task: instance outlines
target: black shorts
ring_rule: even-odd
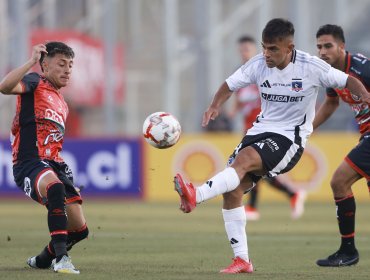
[[[263,166],[267,172],[266,177],[274,177],[278,175],[290,171],[297,163],[302,155],[304,148],[297,144],[292,142],[288,137],[276,133],[267,132],[255,135],[246,135],[235,149],[233,153],[229,158],[228,165],[230,166],[234,161],[240,150],[241,150],[249,146],[254,148],[259,154],[262,160]],[[252,173],[247,173],[255,183],[263,176],[258,176]]]
[[[19,162],[13,166],[13,173],[17,186],[28,196],[37,202],[43,205],[47,204],[47,199],[40,194],[38,188],[38,183],[47,173],[54,172],[61,182],[64,184],[66,192],[66,204],[75,202],[82,203],[82,199],[79,193],[76,189],[73,182],[73,177],[71,169],[69,168],[67,164],[63,162],[61,163],[53,161],[36,159],[32,159],[21,162]]]
[[[368,133],[361,137],[359,144],[356,147],[352,149],[346,157],[345,160],[354,170],[365,178],[369,181],[370,181],[370,133]]]

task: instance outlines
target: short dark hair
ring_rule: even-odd
[[[244,36],[239,37],[238,42],[239,44],[246,43],[256,43],[254,38],[252,36],[246,35],[242,35]]]
[[[339,40],[344,43],[345,43],[345,39],[343,30],[341,26],[329,24],[328,24],[321,26],[318,30],[316,34],[316,38],[318,38],[323,35],[332,35],[335,39]]]
[[[294,36],[294,25],[289,21],[285,19],[281,18],[277,18],[270,20],[266,25],[262,33],[262,38],[263,42],[273,42],[276,40],[281,40],[285,38],[290,36]]]
[[[47,54],[43,53],[41,53],[41,56],[39,62],[42,70],[43,72],[42,63],[46,56],[47,57],[53,57],[57,54],[62,54],[70,58],[74,58],[75,55],[73,49],[67,45],[65,43],[56,41],[52,41],[45,44],[46,48]]]

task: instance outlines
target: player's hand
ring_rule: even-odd
[[[202,122],[202,126],[205,127],[207,126],[210,120],[215,120],[219,114],[219,108],[209,107],[207,111],[204,113]]]
[[[42,52],[43,53],[47,54],[46,46],[43,44],[40,44],[33,46],[32,52],[31,59],[30,59],[33,64],[35,64],[40,60],[41,56]]]

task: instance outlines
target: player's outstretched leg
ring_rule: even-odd
[[[196,191],[192,183],[186,183],[180,174],[176,174],[174,178],[175,191],[179,194],[180,198],[180,209],[185,213],[190,213],[196,206]]]
[[[229,192],[233,190],[239,185],[240,181],[239,177],[234,168],[228,167],[217,174],[212,178],[202,185],[196,188],[190,183],[185,182],[180,174],[177,174],[174,179],[175,189],[178,193],[180,197],[181,201],[180,209],[184,212],[187,213],[191,212],[196,206],[196,204],[208,200],[217,196],[224,193]]]

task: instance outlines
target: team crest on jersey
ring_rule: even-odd
[[[361,100],[361,97],[358,96],[351,93],[351,96],[353,100],[357,102]]]
[[[292,79],[292,90],[298,92],[303,90],[303,86],[302,79]]]

